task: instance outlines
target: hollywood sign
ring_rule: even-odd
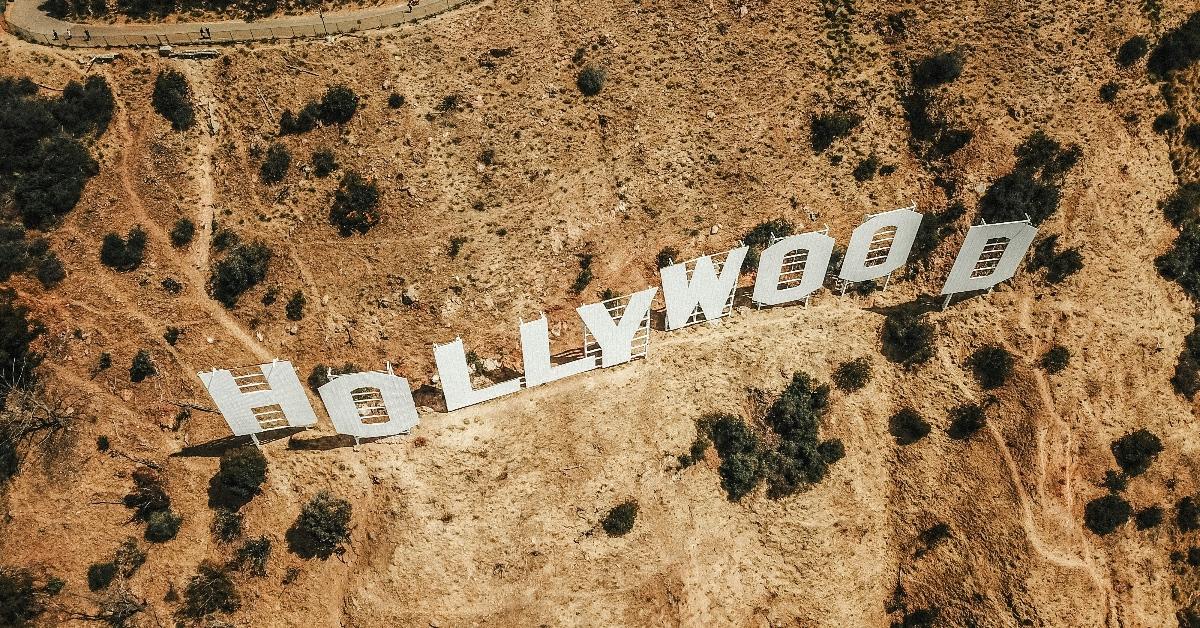
[[[600,368],[610,368],[646,356],[650,337],[650,312],[659,288],[653,287],[635,293],[576,308],[584,327],[582,357],[559,365],[552,362],[546,316],[519,325],[524,375],[475,389],[462,338],[433,347],[438,376],[448,412]],[[237,370],[215,369],[198,375],[235,436],[252,436],[273,429],[314,426],[317,418],[293,366],[289,361],[278,361]],[[420,421],[408,380],[393,373],[389,363],[384,371],[370,371],[335,375],[317,391],[337,432],[359,439],[385,437],[409,432]],[[730,251],[660,268],[666,331],[674,330],[705,321],[715,321],[731,313],[739,275],[749,247],[739,246]],[[804,302],[824,284],[835,243],[825,230],[776,238],[762,251],[751,298],[758,306],[776,306]],[[948,302],[954,294],[988,289],[1013,276],[1038,231],[1027,221],[971,226],[941,291]],[[843,286],[887,277],[906,264],[923,216],[913,206],[871,215],[853,231],[837,276]]]

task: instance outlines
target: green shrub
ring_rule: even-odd
[[[232,612],[240,609],[240,596],[224,568],[210,561],[204,561],[198,568],[197,574],[190,579],[184,591],[184,603],[180,611],[183,616],[198,618],[217,612]]]
[[[299,134],[307,132],[315,128],[318,120],[321,116],[320,105],[315,102],[309,102],[298,113],[294,113],[290,110],[284,110],[280,117],[280,135]]]
[[[1055,345],[1045,352],[1041,359],[1041,366],[1047,373],[1054,374],[1061,372],[1069,365],[1070,355],[1069,349],[1061,345]]]
[[[358,97],[349,87],[338,85],[327,89],[320,103],[320,120],[327,124],[343,124],[350,121],[360,106]]]
[[[1183,24],[1165,33],[1151,53],[1147,61],[1147,70],[1153,77],[1164,78],[1173,71],[1185,68],[1200,58],[1200,11],[1192,14]]]
[[[1163,448],[1161,440],[1153,433],[1143,428],[1127,434],[1118,439],[1111,444],[1111,451],[1116,461],[1123,471],[1130,476],[1136,476],[1145,472],[1158,454],[1162,452]]]
[[[325,560],[335,552],[340,552],[342,544],[348,542],[350,534],[349,527],[352,510],[351,503],[332,496],[326,491],[322,491],[304,505],[299,516],[286,535],[291,550],[304,558],[319,557]]]
[[[296,321],[302,320],[304,316],[304,308],[306,304],[306,299],[302,291],[297,290],[292,295],[285,307],[286,316],[289,320]]]
[[[1184,129],[1183,137],[1185,144],[1193,148],[1200,148],[1200,123],[1194,123],[1189,125]]]
[[[151,469],[139,468],[133,472],[132,476],[135,486],[134,490],[123,498],[123,502],[126,507],[134,510],[134,520],[148,521],[149,516],[155,512],[164,511],[170,508],[170,500],[165,490],[161,477]]]
[[[1018,159],[1015,170],[992,183],[979,202],[980,216],[989,223],[994,223],[1021,220],[1028,216],[1033,225],[1039,225],[1057,211],[1061,195],[1060,189],[1063,177],[1077,162],[1082,152],[1077,146],[1064,147],[1040,130],[1030,135],[1014,152]]]
[[[267,536],[261,536],[255,539],[246,540],[236,551],[231,565],[236,571],[248,570],[251,575],[261,577],[266,575],[266,567],[272,548],[272,541]]]
[[[593,256],[589,254],[581,254],[579,257],[580,270],[570,289],[573,294],[581,294],[591,282],[593,278],[593,274],[591,267]]]
[[[895,439],[898,444],[904,446],[915,443],[930,433],[931,428],[928,422],[914,409],[906,407],[893,414],[889,420],[889,432]]]
[[[331,367],[323,363],[315,365],[307,378],[307,382],[311,390],[315,393],[322,386],[330,381],[329,372],[335,375],[339,375],[361,371],[362,369],[352,363],[348,362],[340,367],[335,365]]]
[[[406,100],[404,96],[393,91],[389,96],[388,103],[389,108],[398,109],[404,106]]]
[[[830,387],[826,384],[819,384],[805,373],[795,373],[789,385],[767,411],[764,421],[780,438],[775,450],[765,458],[769,496],[776,498],[787,496],[822,480],[826,474],[830,463],[841,457],[844,452],[836,445],[824,445],[819,438],[819,427],[828,408]]]
[[[177,295],[183,290],[183,285],[172,277],[167,277],[162,280],[160,284],[165,291],[173,295]]]
[[[219,469],[213,480],[214,490],[212,504],[225,506],[235,510],[247,503],[260,492],[261,486],[265,480],[268,466],[267,460],[258,447],[248,445],[226,450],[221,456]]]
[[[964,440],[969,438],[986,425],[986,418],[982,407],[976,404],[968,403],[953,408],[950,412],[951,423],[947,432],[951,439]]]
[[[37,263],[36,277],[41,285],[47,289],[53,288],[61,283],[66,278],[66,272],[64,266],[55,253],[50,252]]]
[[[1099,96],[1102,102],[1110,103],[1114,101],[1120,89],[1120,85],[1114,81],[1108,81],[1102,85],[1099,91]]]
[[[912,70],[913,84],[918,88],[927,89],[954,81],[961,75],[964,60],[959,53],[941,52],[921,59],[914,64]]]
[[[115,233],[109,233],[104,236],[100,252],[100,259],[103,264],[120,272],[127,272],[137,269],[142,263],[144,259],[146,240],[146,232],[139,226],[135,226],[128,233],[126,239]]]
[[[323,149],[314,152],[312,156],[312,163],[315,176],[322,178],[327,177],[338,168],[334,154],[329,150]]]
[[[269,262],[272,256],[271,250],[261,243],[257,242],[249,245],[238,244],[223,258],[214,265],[209,291],[213,298],[220,302],[227,308],[234,308],[241,295],[255,286],[266,278]]]
[[[156,79],[152,99],[153,108],[171,123],[174,130],[180,131],[192,128],[195,123],[195,114],[191,100],[190,87],[185,76],[174,70],[167,69],[159,73]]]
[[[342,236],[348,236],[354,233],[365,234],[381,221],[381,214],[378,208],[380,198],[379,191],[375,183],[366,181],[355,171],[350,171],[343,176],[335,193],[330,211],[330,221],[335,225]]]
[[[604,518],[602,522],[602,527],[609,536],[623,536],[632,530],[639,509],[638,504],[635,500],[628,500],[611,509]]]
[[[893,628],[933,628],[938,625],[937,621],[940,616],[940,609],[935,607],[918,609],[905,614],[899,623],[893,623]]]
[[[1135,518],[1135,525],[1138,530],[1153,529],[1162,523],[1164,513],[1162,508],[1158,506],[1150,506],[1137,511]]]
[[[852,176],[860,183],[867,181],[873,178],[879,170],[880,160],[873,152],[868,157],[860,161],[852,172]]]
[[[731,501],[737,501],[756,487],[764,472],[759,440],[740,418],[727,414],[705,416],[701,421],[698,429],[709,436],[721,460],[718,470],[722,485]]]
[[[926,316],[910,308],[901,308],[889,313],[883,322],[881,341],[883,355],[892,362],[907,366],[921,364],[927,361],[933,356],[934,326],[926,320]]]
[[[1177,521],[1178,528],[1183,532],[1190,532],[1200,530],[1200,504],[1190,495],[1179,500],[1176,507]]]
[[[87,578],[89,589],[94,592],[99,591],[108,587],[116,576],[117,568],[113,562],[105,562],[101,563],[94,563],[89,566],[87,573]]]
[[[159,543],[168,541],[175,538],[182,523],[182,517],[169,509],[156,511],[150,514],[147,520],[147,525],[144,537],[149,541]]]
[[[178,328],[173,326],[169,326],[163,335],[164,340],[173,347],[176,343],[182,331]]]
[[[772,244],[771,238],[783,238],[793,234],[795,227],[791,222],[782,218],[762,222],[756,225],[743,236],[742,242],[748,249],[742,268],[742,273],[747,273],[757,269],[760,259],[761,252]]]
[[[606,71],[602,68],[594,66],[590,66],[583,69],[578,75],[576,85],[582,94],[589,97],[598,95],[603,88],[607,78]]]
[[[1152,123],[1152,129],[1155,133],[1162,134],[1177,127],[1179,123],[1179,115],[1173,111],[1167,111],[1157,116]]]
[[[34,370],[42,361],[42,355],[30,349],[30,344],[45,333],[45,328],[38,320],[29,318],[29,313],[27,308],[16,303],[17,294],[11,288],[0,286],[0,365],[6,365],[11,381],[32,383],[35,379]],[[4,408],[4,398],[10,390],[10,385],[0,380],[0,409]]]
[[[243,517],[241,513],[226,507],[220,507],[215,511],[212,527],[212,535],[218,542],[227,543],[231,542],[242,535]]]
[[[1107,535],[1126,523],[1131,516],[1131,508],[1128,502],[1119,496],[1111,493],[1092,500],[1086,504],[1084,514],[1084,523],[1093,532],[1100,535]]]
[[[1001,387],[1007,380],[1011,373],[1013,362],[1012,354],[1007,350],[997,345],[987,345],[974,352],[970,359],[970,365],[976,379],[983,389],[988,390]]]
[[[265,183],[270,184],[278,183],[284,179],[290,166],[292,157],[290,153],[285,146],[275,143],[268,148],[266,155],[260,169],[261,180]]]
[[[1188,222],[1183,227],[1181,232],[1174,242],[1171,249],[1155,259],[1155,265],[1160,275],[1179,284],[1187,294],[1195,300],[1200,300],[1200,225],[1196,222]]]
[[[1124,491],[1127,487],[1129,477],[1125,474],[1111,469],[1106,471],[1104,481],[1100,484],[1111,491],[1110,492],[1116,493]]]
[[[856,391],[862,388],[870,381],[872,376],[871,363],[867,357],[861,357],[843,363],[834,371],[832,379],[834,383],[839,389],[849,392]]]
[[[97,436],[96,443],[97,451],[104,453],[108,451],[110,447],[110,441],[108,436],[104,435]]]
[[[462,236],[456,236],[451,238],[447,252],[449,257],[453,259],[457,257],[461,251],[462,246],[469,240]]]
[[[140,349],[133,359],[131,365],[129,373],[131,382],[138,383],[149,377],[157,374],[157,370],[148,351],[144,349]]]
[[[858,114],[846,111],[834,111],[811,116],[810,141],[811,147],[815,153],[820,153],[826,150],[837,140],[849,136],[853,130],[862,122],[863,118]]]
[[[193,240],[195,232],[195,224],[189,218],[178,218],[169,234],[171,242],[174,247],[179,248],[189,245]]]
[[[44,611],[44,606],[39,597],[32,574],[27,569],[0,565],[0,626],[11,626],[20,628],[28,625]]]
[[[673,264],[679,257],[680,253],[678,249],[668,246],[660,250],[656,256],[655,261],[657,269],[661,269]]]
[[[1117,51],[1116,60],[1121,67],[1129,67],[1145,56],[1149,49],[1149,42],[1146,37],[1139,35],[1131,37],[1122,44]]]
[[[1178,358],[1174,374],[1171,381],[1176,392],[1191,400],[1200,389],[1200,316],[1194,316],[1194,326],[1192,331],[1185,337],[1183,350]]]
[[[704,432],[699,432],[689,449],[688,453],[678,456],[678,460],[680,464],[681,468],[686,468],[704,459],[706,452],[712,443]]]
[[[1159,208],[1163,211],[1164,215],[1177,229],[1195,221],[1200,215],[1200,182],[1191,182],[1182,185],[1176,189],[1164,200],[1159,203]]]

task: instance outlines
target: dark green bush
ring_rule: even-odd
[[[570,289],[573,294],[581,294],[591,282],[593,278],[593,273],[591,269],[591,264],[593,260],[593,256],[589,254],[581,254],[579,257],[580,270]]]
[[[175,279],[171,277],[166,277],[159,283],[165,291],[173,295],[178,295],[183,290],[183,285]]]
[[[704,432],[699,432],[696,438],[689,449],[688,453],[678,456],[678,460],[680,464],[681,468],[686,468],[703,460],[709,447],[712,443]]]
[[[99,435],[96,440],[97,451],[103,453],[108,451],[110,447],[110,441],[108,435]]]
[[[910,445],[920,440],[930,433],[931,429],[929,424],[915,409],[905,407],[893,414],[889,421],[889,432],[899,445]]]
[[[583,95],[588,97],[595,96],[602,90],[606,81],[606,71],[602,68],[594,66],[590,66],[583,69],[579,74],[577,78],[577,87]]]
[[[272,548],[272,541],[267,536],[261,536],[255,539],[248,539],[236,550],[231,567],[238,571],[246,570],[252,575],[261,577],[266,575],[266,567]]]
[[[609,536],[623,536],[632,530],[639,509],[638,504],[635,500],[627,500],[611,509],[604,518],[602,522],[602,527]]]
[[[871,362],[867,357],[861,357],[843,363],[834,371],[832,379],[835,385],[843,391],[856,391],[862,388],[871,380],[872,375]]]
[[[173,246],[179,248],[189,245],[194,238],[195,230],[195,224],[189,218],[179,218],[175,223],[170,233],[170,239]]]
[[[1200,389],[1200,316],[1194,316],[1194,329],[1185,337],[1184,347],[1178,359],[1173,377],[1171,381],[1176,392],[1191,400]]]
[[[120,272],[127,272],[137,269],[143,262],[145,253],[146,233],[140,226],[135,226],[128,233],[126,239],[115,233],[109,233],[104,236],[100,252],[100,259],[103,264]]]
[[[198,568],[197,574],[190,579],[184,591],[184,601],[180,613],[186,617],[199,618],[217,612],[232,612],[240,608],[240,596],[224,568],[214,562],[204,561]]]
[[[1147,61],[1147,70],[1153,77],[1164,78],[1173,71],[1185,68],[1200,58],[1200,11],[1192,14],[1183,24],[1165,33],[1151,53]]]
[[[359,105],[359,98],[351,89],[345,86],[337,85],[327,89],[320,103],[320,120],[327,124],[343,124],[350,121],[358,109]]]
[[[447,252],[449,257],[453,259],[457,257],[461,251],[462,246],[468,242],[467,238],[460,236],[456,236],[451,238]]]
[[[1124,491],[1127,487],[1129,476],[1111,469],[1106,471],[1105,477],[1101,485],[1110,490],[1110,492],[1116,493]]]
[[[242,532],[243,516],[240,512],[224,507],[219,507],[215,512],[212,527],[212,535],[218,542],[228,543],[241,536]]]
[[[1190,495],[1179,500],[1176,507],[1177,521],[1178,528],[1183,532],[1189,532],[1200,530],[1200,504]]]
[[[1099,97],[1103,102],[1110,103],[1114,101],[1120,90],[1120,85],[1114,81],[1108,81],[1102,85],[1099,91]]]
[[[805,373],[795,373],[789,385],[767,411],[763,421],[781,438],[775,452],[768,458],[768,494],[776,498],[790,495],[803,488],[821,481],[825,477],[830,461],[825,455],[838,450],[822,449],[819,437],[819,429],[824,416],[828,410],[830,387],[826,384],[819,384]]]
[[[378,208],[380,198],[379,191],[375,183],[366,181],[355,171],[350,171],[343,176],[335,193],[330,211],[330,221],[335,225],[342,236],[348,236],[354,233],[365,234],[381,221],[381,214]]]
[[[0,365],[4,365],[10,378],[8,382],[23,382],[31,385],[35,379],[33,375],[34,370],[42,361],[41,354],[30,349],[30,343],[45,333],[45,328],[38,320],[29,318],[28,309],[16,303],[16,292],[9,287],[0,287]],[[3,398],[9,393],[9,384],[0,381],[0,409],[4,408]]]
[[[1121,437],[1111,444],[1111,451],[1118,464],[1127,475],[1136,476],[1145,472],[1158,454],[1162,452],[1163,448],[1161,441],[1154,433],[1142,428]]]
[[[979,202],[980,215],[986,222],[993,223],[1021,220],[1028,216],[1033,225],[1039,225],[1056,212],[1060,201],[1062,180],[1066,173],[1078,162],[1082,151],[1076,146],[1064,147],[1038,129],[1013,151],[1017,158],[1017,165],[1013,172],[998,179],[990,186]]]
[[[912,309],[898,309],[889,313],[883,324],[881,340],[883,354],[889,361],[907,366],[924,363],[932,357],[934,349],[933,344],[935,332],[934,326],[926,320],[926,316]]]
[[[914,64],[912,69],[913,85],[919,88],[927,89],[951,82],[960,77],[963,67],[963,58],[959,53],[941,52],[921,59]]]
[[[261,243],[256,242],[249,245],[238,244],[223,258],[214,265],[209,290],[212,297],[231,310],[235,306],[241,295],[255,286],[266,278],[269,262],[272,256],[271,250]]]
[[[844,111],[834,111],[811,116],[810,143],[814,152],[820,153],[826,150],[837,140],[848,136],[863,120],[862,116],[852,112]]]
[[[1084,523],[1093,532],[1100,535],[1107,535],[1126,523],[1131,516],[1131,508],[1128,502],[1117,495],[1111,493],[1092,500],[1086,504],[1084,514]]]
[[[175,538],[182,523],[182,517],[168,509],[153,512],[148,516],[145,537],[148,541],[159,543],[168,541]]]
[[[1149,42],[1146,37],[1140,35],[1136,35],[1125,41],[1119,48],[1116,55],[1116,62],[1122,67],[1127,67],[1131,66],[1145,56],[1149,49]]]
[[[285,307],[286,316],[289,320],[296,321],[302,320],[304,316],[304,308],[306,304],[306,299],[302,291],[297,290],[292,295]]]
[[[1155,259],[1155,265],[1160,275],[1179,284],[1187,294],[1195,300],[1200,300],[1200,224],[1193,221],[1185,224],[1181,232],[1174,242],[1172,248]]]
[[[179,340],[180,329],[177,327],[168,327],[167,331],[163,332],[163,340],[167,341],[167,343],[173,347]]]
[[[763,475],[764,470],[762,465],[759,439],[740,418],[727,414],[709,415],[701,420],[699,430],[708,434],[721,460],[718,472],[721,478],[721,483],[730,500],[736,501],[754,489]]]
[[[37,263],[36,277],[41,285],[47,289],[53,288],[61,283],[66,278],[66,272],[64,266],[55,253],[50,252]]]
[[[880,161],[876,155],[873,153],[866,158],[859,162],[852,172],[852,176],[860,183],[867,181],[873,178],[879,170]]]
[[[1159,203],[1159,208],[1163,211],[1164,215],[1177,229],[1195,221],[1200,215],[1200,182],[1191,182],[1182,185],[1176,189],[1164,200]]]
[[[988,390],[998,388],[1006,382],[1011,373],[1013,362],[1012,354],[1007,350],[997,345],[989,345],[976,350],[969,360],[974,376],[983,389]]]
[[[333,496],[322,490],[305,505],[292,527],[288,530],[287,538],[290,549],[297,554],[305,558],[319,557],[325,560],[335,552],[340,552],[342,544],[348,542],[350,534],[349,527],[352,510],[351,503]]]
[[[404,96],[393,91],[389,96],[388,103],[389,108],[398,109],[404,106],[406,100]]]
[[[786,219],[780,218],[762,222],[756,225],[743,236],[742,242],[748,249],[742,268],[742,273],[747,273],[756,270],[759,264],[761,252],[772,244],[771,238],[782,238],[792,235],[795,229],[794,225]],[[666,251],[675,249],[663,249]]]
[[[1059,373],[1069,365],[1070,355],[1069,349],[1061,345],[1055,345],[1045,352],[1041,359],[1041,366],[1047,373],[1054,374]]]
[[[214,489],[212,503],[236,510],[248,502],[259,493],[267,472],[267,460],[258,447],[248,445],[226,450],[221,456],[219,469],[213,480]]]
[[[94,563],[89,566],[87,573],[88,586],[91,591],[96,592],[106,588],[111,584],[117,573],[117,566],[112,562],[104,562],[100,563]]]
[[[260,168],[260,175],[263,182],[269,184],[278,183],[284,179],[290,166],[292,157],[286,147],[277,143],[271,145],[268,149],[264,160]]]
[[[139,383],[149,377],[157,374],[157,370],[148,351],[144,349],[140,349],[133,359],[129,373],[131,381],[135,383]]]
[[[656,267],[660,269],[664,268],[672,264],[679,258],[680,254],[679,250],[673,247],[668,246],[660,250],[656,256]]]
[[[9,626],[20,628],[28,625],[44,611],[44,606],[41,600],[32,575],[28,569],[0,565],[0,626]]]
[[[323,149],[314,152],[312,156],[312,161],[314,174],[320,178],[324,178],[328,176],[338,168],[334,154],[329,150]]]
[[[1157,116],[1152,123],[1152,130],[1156,133],[1162,134],[1177,127],[1179,123],[1179,115],[1173,111],[1167,111]]]
[[[964,440],[969,438],[985,426],[986,418],[982,407],[977,404],[967,403],[954,408],[949,412],[951,423],[947,432],[951,439]]]
[[[159,73],[156,79],[152,99],[152,104],[155,110],[172,124],[173,129],[180,131],[192,128],[195,123],[195,114],[191,98],[190,87],[185,76],[174,70],[168,69]]]
[[[1135,516],[1135,525],[1138,530],[1152,529],[1160,525],[1163,519],[1164,513],[1162,508],[1156,505],[1144,508],[1138,511]]]
[[[315,365],[307,378],[307,382],[311,390],[315,393],[322,386],[330,381],[329,373],[336,375],[358,372],[363,370],[353,363],[348,362],[340,367],[335,365],[331,367],[323,363]]]

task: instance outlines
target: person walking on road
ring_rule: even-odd
[[[59,38],[59,34],[58,36],[57,30],[52,30],[52,39],[56,42]]]

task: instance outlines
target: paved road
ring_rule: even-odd
[[[110,25],[69,23],[49,16],[37,8],[45,0],[8,0],[5,16],[8,30],[21,38],[34,43],[57,46],[90,48],[175,45],[201,45],[247,41],[314,37],[390,27],[428,17],[474,0],[424,0],[410,12],[405,5],[377,7],[358,10],[269,18],[253,22],[238,20],[166,24],[142,23]],[[212,38],[201,38],[200,28],[208,29]],[[90,34],[90,40],[85,37],[85,30]],[[73,36],[67,39],[68,30]]]

